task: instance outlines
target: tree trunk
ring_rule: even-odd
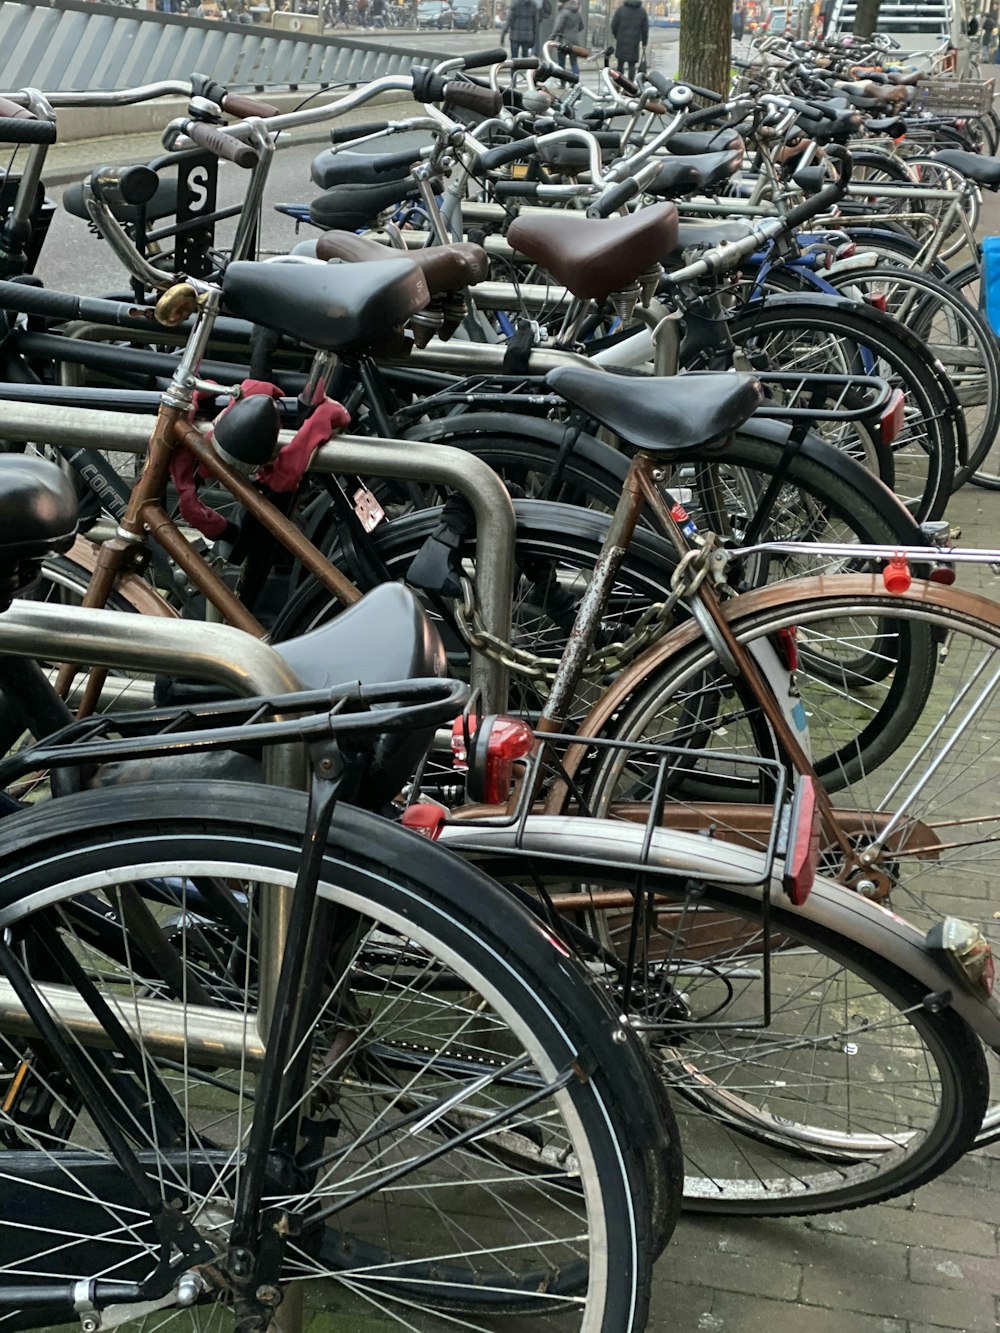
[[[880,8],[881,0],[858,0],[853,27],[854,34],[863,38],[870,38],[875,32]]]
[[[732,0],[680,0],[679,79],[723,94],[727,94],[729,86],[732,27]]]

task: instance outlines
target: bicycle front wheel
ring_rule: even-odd
[[[646,1168],[658,1160],[656,1239],[666,1240],[676,1214],[676,1148],[667,1119],[650,1117],[640,1054],[614,1015],[533,919],[479,873],[377,817],[341,807],[326,845],[315,925],[330,943],[325,974],[301,981],[307,1040],[289,1057],[282,1075],[292,1085],[265,1164],[262,1207],[291,1216],[278,1281],[324,1280],[350,1322],[376,1312],[408,1328],[478,1327],[490,1313],[561,1315],[560,1327],[614,1333],[644,1327],[653,1245]],[[263,1058],[257,1010],[259,908],[264,895],[294,886],[305,813],[304,797],[214,782],[81,795],[5,821],[0,838],[0,883],[9,945],[96,1085],[104,1106],[137,1157],[153,1196],[178,1218],[177,1248],[201,1242],[226,1270],[229,1236],[245,1179]],[[0,1047],[4,1092],[0,1137],[19,1222],[60,1194],[58,1246],[50,1228],[18,1227],[4,1260],[21,1284],[59,1274],[72,1281],[149,1279],[164,1258],[159,1228],[73,1081],[6,1002]],[[71,1000],[83,994],[98,1022],[81,1023]],[[292,1158],[281,1147],[294,1117],[299,1147]],[[180,1253],[164,1290],[192,1263]],[[224,1281],[205,1301],[232,1299]],[[34,1326],[28,1310],[13,1327]]]

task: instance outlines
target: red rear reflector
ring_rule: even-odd
[[[530,726],[521,719],[497,715],[494,719],[484,719],[483,727],[476,741],[476,767],[481,773],[482,800],[488,804],[499,804],[507,801],[511,791],[514,762],[529,755],[534,745],[534,736]],[[485,742],[485,756],[482,750]]]
[[[899,435],[903,428],[905,417],[905,400],[902,391],[898,388],[892,391],[889,401],[880,418],[880,425],[882,444],[891,445]]]
[[[887,296],[883,293],[869,293],[866,298],[867,304],[883,313],[887,313]]]
[[[514,763],[530,754],[534,745],[534,733],[522,719],[500,715],[489,715],[479,719],[471,715],[458,718],[453,722],[451,745],[456,770],[469,772],[468,791],[472,799],[489,804],[502,804],[507,802],[511,789]]]
[[[894,556],[883,571],[883,582],[887,591],[894,594],[903,594],[911,587],[912,578],[906,557]]]
[[[400,822],[412,831],[431,840],[438,840],[446,817],[446,809],[434,803],[420,802],[408,807],[402,814]]]
[[[820,850],[820,812],[817,805],[815,780],[810,776],[802,776],[797,781],[790,808],[782,886],[785,893],[795,906],[800,906],[807,900],[815,879]]]
[[[936,565],[931,570],[928,576],[929,581],[946,586],[950,586],[954,584],[956,579],[956,572],[954,566],[950,565]]]
[[[777,647],[783,659],[786,669],[790,672],[795,672],[798,668],[797,627],[786,627],[775,632],[775,636]]]

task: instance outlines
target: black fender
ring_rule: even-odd
[[[799,446],[798,453],[803,457],[823,467],[856,489],[896,531],[901,545],[926,545],[927,541],[913,515],[891,489],[876,475],[841,450],[827,443],[816,432],[810,431]],[[792,428],[788,423],[767,419],[752,419],[741,428],[741,434],[783,445],[787,444]]]
[[[815,432],[808,432],[797,451],[802,457],[826,469],[858,490],[896,532],[901,545],[923,545],[927,543],[916,521],[892,490],[871,472],[842,451],[828,444]],[[564,425],[541,418],[524,417],[495,412],[443,418],[419,423],[407,432],[406,438],[435,443],[450,443],[474,452],[475,432],[491,435],[510,435],[515,423],[517,432],[556,449],[561,446],[566,432]],[[612,446],[584,432],[575,440],[574,451],[578,457],[620,483],[624,481],[629,465],[628,458]],[[792,428],[788,423],[769,419],[750,419],[737,433],[779,445],[786,444]],[[842,298],[832,297],[834,304]]]
[[[823,293],[791,293],[767,294],[762,298],[751,301],[732,317],[731,325],[735,328],[745,324],[752,324],[759,318],[761,310],[784,309],[790,306],[815,310],[819,308],[856,314],[859,304],[848,296]],[[864,318],[871,318],[875,326],[881,328],[888,338],[902,342],[908,349],[920,354],[925,354],[924,344],[908,327],[874,306],[864,305]]]

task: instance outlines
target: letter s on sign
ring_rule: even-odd
[[[187,178],[187,183],[190,196],[190,203],[189,207],[191,212],[199,211],[204,208],[208,198],[207,181],[207,169],[204,165],[193,167]]]

